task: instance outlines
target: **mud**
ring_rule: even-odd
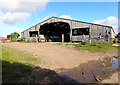
[[[119,71],[120,61],[120,59],[110,58],[102,58],[104,59],[100,59],[96,61],[89,61],[88,63],[84,63],[74,68],[70,69],[66,69],[60,68],[62,69],[57,69],[56,72],[61,76],[74,83],[99,83],[103,80],[108,78],[114,73]]]

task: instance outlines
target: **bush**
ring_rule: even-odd
[[[88,43],[89,42],[86,41],[82,42],[82,45],[87,45]]]
[[[25,41],[24,39],[19,39],[21,40],[17,40],[18,42]]]
[[[113,41],[113,43],[118,43],[119,42],[117,38],[116,37]]]
[[[93,42],[89,45],[94,46],[98,46],[98,42],[96,41]]]
[[[77,48],[82,47],[82,43],[78,43],[77,45],[76,43],[76,47],[79,47]]]

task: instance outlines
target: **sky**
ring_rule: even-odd
[[[0,0],[0,36],[1,36],[5,37],[13,32],[17,32],[21,34],[21,32],[28,28],[29,28],[53,16],[58,17],[70,19],[73,19],[81,21],[93,23],[105,25],[112,26],[116,34],[118,33],[118,4],[117,0],[115,1],[117,2],[112,2],[112,0],[111,1],[111,2],[76,2],[78,1],[74,2],[55,2],[48,0],[44,0],[44,2],[40,0],[39,1],[31,0],[24,0],[24,2],[19,0]]]

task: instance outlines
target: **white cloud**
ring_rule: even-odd
[[[23,13],[19,12],[12,13],[10,12],[5,13],[7,14],[3,14],[1,19],[3,23],[10,24],[14,24],[20,21],[24,21],[25,19],[29,18],[30,14],[29,13],[25,13],[21,12]]]
[[[109,16],[111,17],[107,17],[106,19],[100,20],[96,20],[92,23],[105,25],[112,26],[116,34],[118,33],[118,18],[113,16]]]
[[[61,15],[60,18],[72,19],[71,16],[72,15]]]
[[[43,0],[45,1],[41,0],[23,0],[25,1],[17,0],[0,0],[0,9],[2,9],[2,13],[0,13],[1,16],[2,14],[2,22],[6,23],[7,24],[14,24],[20,21],[22,21],[28,18],[31,14],[32,13],[36,11],[38,11],[45,10],[47,3],[51,0]]]
[[[43,21],[51,17],[56,16],[58,15],[56,14],[50,14],[46,16],[41,20],[38,21]]]
[[[93,23],[99,24],[108,25],[110,26],[114,24],[118,23],[118,18],[113,16],[111,16],[103,20],[95,20]]]
[[[38,10],[36,11],[40,10],[44,10],[47,4],[50,0],[23,0],[25,1],[17,0],[0,0],[0,8],[2,8],[2,10],[7,11],[23,12],[32,12]]]

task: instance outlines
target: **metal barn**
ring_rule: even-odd
[[[110,41],[115,38],[115,33],[112,27],[98,24],[91,23],[85,22],[75,20],[60,18],[56,17],[52,17],[48,19],[29,28],[22,32],[21,33],[21,38],[26,40],[27,41],[34,41],[39,40],[40,36],[39,38],[40,35],[44,35],[46,41],[59,42],[81,42],[86,41],[91,42],[96,41],[100,42],[98,41],[106,42]]]

